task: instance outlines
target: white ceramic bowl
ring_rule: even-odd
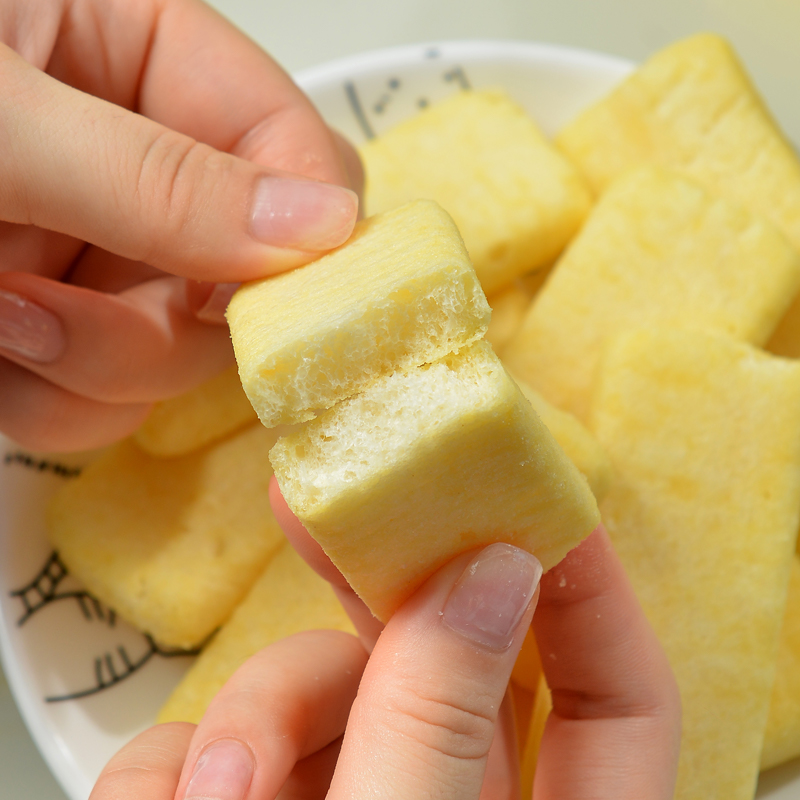
[[[42,461],[23,452],[0,438],[0,603],[0,650],[7,679],[31,734],[67,795],[74,800],[86,800],[101,768],[119,747],[153,722],[155,714],[192,660],[188,657],[170,657],[156,651],[149,641],[84,594],[70,576],[62,577],[57,564],[48,563],[51,551],[44,534],[43,510],[49,495],[65,480],[76,463],[68,459]],[[358,55],[309,70],[296,77],[331,125],[357,143],[415,113],[421,107],[465,87],[504,86],[551,135],[583,107],[601,96],[631,70],[632,64],[612,57],[549,45],[503,42],[430,43]],[[789,765],[763,778],[758,797],[785,800],[800,798],[800,765]]]

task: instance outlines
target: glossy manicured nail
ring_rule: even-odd
[[[254,771],[254,760],[250,749],[242,742],[232,739],[223,739],[213,743],[204,750],[196,764],[192,776],[184,794],[184,800],[244,800],[251,784]]]
[[[453,630],[471,640],[494,649],[501,650],[510,646],[515,632],[529,604],[542,575],[542,566],[533,555],[508,544],[498,543],[485,548],[471,563],[457,581],[446,602],[443,613],[443,621]]]
[[[62,323],[55,315],[16,293],[0,290],[0,347],[32,361],[40,363],[49,363],[56,360],[63,352],[66,342]]]
[[[357,217],[358,199],[354,192],[338,186],[314,181],[269,176],[260,179],[255,192],[250,226],[251,234],[258,240],[269,245],[310,251],[330,249],[344,243],[351,233]]]

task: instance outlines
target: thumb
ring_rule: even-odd
[[[542,569],[535,557],[508,544],[494,544],[477,553],[462,555],[437,573],[395,613],[379,638],[363,676],[329,794],[328,799],[435,797],[467,800],[479,797],[499,710],[516,656],[531,620]]]
[[[252,279],[299,265],[347,240],[356,220],[357,195],[347,189],[281,173],[219,151],[135,113],[69,87],[31,66],[7,46],[0,45],[0,78],[12,102],[0,103],[0,136],[5,156],[0,162],[0,219],[68,234],[135,261],[142,261],[169,272],[202,280],[235,282]]]

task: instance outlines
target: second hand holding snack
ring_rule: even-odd
[[[34,0],[8,0],[0,33],[0,74],[14,96],[0,110],[6,155],[0,169],[0,429],[25,447],[41,450],[82,450],[113,442],[137,429],[153,402],[186,391],[232,363],[230,344],[223,325],[207,323],[214,315],[213,282],[231,283],[256,278],[304,263],[346,240],[356,219],[357,202],[339,142],[289,76],[256,45],[200,0],[125,3],[90,0],[76,4]],[[185,278],[205,282],[202,293],[188,293]]]

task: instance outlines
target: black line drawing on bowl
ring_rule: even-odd
[[[77,477],[81,471],[81,467],[72,467],[56,462],[45,459],[38,459],[22,451],[17,451],[13,452],[7,452],[4,456],[4,464],[9,466],[15,464],[40,472],[52,472],[60,477],[69,478]]]
[[[370,108],[374,115],[379,116],[383,114],[396,95],[402,88],[402,81],[394,76],[387,79],[386,84],[389,91],[383,91],[375,102],[366,106],[362,100],[354,81],[349,80],[344,83],[343,87],[348,104],[353,115],[366,140],[374,139],[376,135],[375,129],[370,121],[366,109]],[[451,66],[440,75],[446,84],[454,84],[461,90],[472,90],[472,85],[463,67],[457,64]],[[417,99],[416,104],[419,109],[425,109],[431,104],[427,97],[422,96]],[[438,58],[440,54],[436,51],[430,51],[426,53],[426,58]]]
[[[23,613],[16,623],[20,628],[33,616],[54,603],[64,600],[75,600],[78,604],[86,622],[100,621],[110,628],[116,627],[117,613],[84,589],[59,591],[59,587],[70,573],[55,550],[50,555],[37,575],[26,585],[10,592],[11,597],[17,597],[23,605]],[[158,645],[149,634],[140,633],[145,643],[144,654],[133,660],[124,645],[117,645],[115,649],[95,658],[93,663],[94,685],[64,694],[44,697],[45,702],[52,703],[89,697],[117,685],[138,671],[155,656],[169,658],[198,655],[207,642],[191,649],[166,648]]]
[[[53,703],[80,699],[99,693],[116,685],[132,675],[139,670],[156,655],[164,658],[168,658],[198,655],[203,645],[190,650],[161,648],[149,634],[142,634],[149,646],[138,660],[132,661],[123,645],[117,646],[115,654],[108,652],[102,656],[94,658],[94,665],[95,685],[81,690],[62,695],[44,697],[46,703]]]
[[[357,122],[365,136],[369,140],[375,138],[375,134],[366,116],[357,91],[355,85],[351,80],[344,84],[344,89],[348,102]]]
[[[457,82],[462,90],[469,90],[472,88],[469,80],[465,72],[461,66],[457,65],[445,72],[443,77],[446,82]]]
[[[58,587],[69,574],[67,568],[61,560],[57,551],[53,551],[36,577],[26,585],[9,593],[13,597],[18,597],[26,610],[16,623],[20,628],[35,614],[47,605],[60,600],[73,599],[77,602],[85,618],[89,621],[93,619],[106,622],[112,628],[116,621],[116,611],[106,607],[96,598],[85,590],[75,590],[58,592]]]
[[[381,115],[386,109],[393,97],[392,92],[396,92],[400,88],[401,84],[400,78],[393,77],[387,80],[387,85],[389,92],[382,94],[380,98],[373,106],[374,113]]]

